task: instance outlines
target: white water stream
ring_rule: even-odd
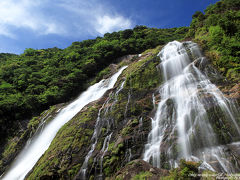
[[[223,118],[227,119],[232,125],[239,137],[240,131],[233,113],[232,108],[235,108],[228,99],[224,97],[220,90],[213,84],[210,81],[206,75],[198,68],[196,64],[201,64],[205,59],[201,54],[197,44],[190,42],[181,43],[174,41],[167,44],[161,51],[159,55],[161,61],[160,68],[163,73],[164,82],[159,89],[160,99],[155,116],[152,120],[152,129],[148,137],[148,142],[145,146],[144,160],[150,162],[157,167],[161,167],[162,161],[167,161],[171,167],[176,167],[180,159],[184,159],[196,161],[202,161],[206,168],[212,170],[217,166],[219,171],[231,173],[235,171],[231,162],[227,159],[222,147],[219,143],[216,135],[210,122],[208,113],[206,107],[212,105],[220,108],[225,117],[219,117],[219,121]],[[203,102],[205,99],[208,103]]]
[[[116,74],[114,74],[111,78],[103,80],[97,83],[90,87],[84,92],[74,101],[66,107],[60,111],[58,115],[48,124],[44,128],[41,132],[36,132],[36,133],[17,157],[10,167],[10,169],[5,172],[0,179],[5,180],[20,180],[24,179],[27,174],[34,166],[39,159],[44,153],[47,150],[58,131],[63,125],[74,117],[85,105],[102,97],[106,91],[112,88],[116,82],[119,76],[126,67],[127,66],[123,66]]]
[[[118,97],[119,92],[123,89],[125,82],[125,80],[124,80],[116,91],[112,97],[112,91],[109,95],[109,96],[103,104],[101,108],[99,110],[98,115],[95,126],[93,135],[92,136],[91,140],[93,141],[91,145],[90,151],[88,153],[85,157],[83,164],[79,172],[75,178],[76,179],[86,180],[87,178],[88,163],[90,158],[91,158],[94,151],[98,142],[98,139],[102,128],[105,124],[107,127],[107,132],[111,131],[111,126],[114,126],[114,123],[112,119],[105,118],[110,109],[112,112],[112,109],[115,105],[117,103]],[[100,173],[98,177],[98,179],[103,179],[103,159],[108,149],[109,144],[113,132],[112,132],[107,136],[105,137],[104,141],[100,154],[102,154],[100,158]],[[112,99],[114,100],[111,104],[110,106],[104,107],[109,104],[109,103]],[[102,114],[103,111],[103,116],[101,116]]]

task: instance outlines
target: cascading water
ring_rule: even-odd
[[[180,159],[185,159],[195,161],[202,161],[201,167],[207,169],[230,173],[236,172],[239,167],[233,164],[218,139],[218,135],[214,123],[224,124],[222,120],[226,119],[231,125],[232,130],[239,141],[240,131],[234,115],[236,108],[221,92],[215,85],[211,83],[207,76],[207,73],[200,70],[206,63],[206,59],[202,56],[197,44],[190,42],[182,43],[175,41],[169,43],[163,48],[159,54],[161,62],[159,66],[163,74],[164,82],[159,88],[160,100],[154,117],[152,120],[152,129],[148,137],[148,143],[145,145],[144,160],[150,162],[157,167],[176,167]],[[211,119],[212,113],[218,118],[213,123]],[[231,132],[226,135],[231,139],[235,139]],[[215,111],[210,112],[209,109],[215,107]],[[220,111],[223,115],[217,115]]]
[[[38,160],[42,155],[47,150],[59,129],[67,122],[73,118],[85,105],[102,97],[105,92],[113,87],[119,76],[126,67],[124,66],[115,74],[109,79],[105,79],[97,83],[90,87],[84,92],[74,101],[66,107],[60,111],[58,115],[48,124],[43,128],[41,132],[38,131],[29,142],[15,160],[11,166],[9,170],[2,175],[1,179],[6,180],[19,180],[24,179],[27,174],[34,166]]]
[[[98,179],[103,179],[103,171],[102,173],[103,165],[103,159],[108,149],[109,144],[113,132],[110,132],[112,126],[114,126],[114,122],[112,122],[112,119],[108,119],[107,116],[108,112],[113,109],[118,100],[118,95],[121,90],[122,90],[125,83],[125,79],[116,91],[116,92],[112,97],[112,91],[109,95],[109,96],[99,110],[94,130],[94,132],[91,139],[93,141],[91,145],[90,151],[88,153],[85,158],[82,166],[79,172],[75,178],[75,179],[79,179],[83,180],[87,179],[87,175],[88,165],[89,159],[91,158],[94,151],[98,142],[99,137],[101,133],[101,129],[105,126],[107,127],[107,133],[110,133],[105,137],[102,148],[100,152],[101,156],[100,159],[100,174],[98,175]],[[110,106],[108,105],[112,99],[113,101]],[[95,156],[95,160],[99,161],[96,157]]]

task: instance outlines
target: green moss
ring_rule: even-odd
[[[238,82],[240,79],[240,74],[239,69],[240,67],[237,55],[234,48],[239,47],[239,43],[237,39],[233,40],[233,38],[226,37],[225,35],[218,35],[223,37],[217,39],[221,42],[217,44],[211,37],[212,35],[205,27],[205,31],[196,33],[194,41],[198,43],[203,49],[205,54],[209,59],[216,69],[223,75],[230,80]],[[211,26],[211,28],[219,27],[220,26]]]
[[[116,178],[116,180],[123,180],[123,179],[122,175],[118,175]]]
[[[124,118],[125,108],[127,103],[127,99],[121,99],[119,98],[117,102],[113,108],[107,115],[108,117],[112,117],[114,119],[115,123],[116,124],[117,124],[123,120],[124,120]],[[120,94],[119,97],[121,96]]]
[[[104,138],[100,138],[102,139],[98,140],[97,147],[96,145],[96,150],[101,150],[103,145]]]
[[[132,178],[130,179],[133,180],[145,180],[151,177],[152,175],[152,173],[148,171],[144,171],[146,172],[142,172],[138,174]]]
[[[81,167],[81,166],[82,165],[78,164],[74,166],[69,170],[68,169],[68,174],[71,179],[75,176]]]
[[[137,162],[131,161],[127,163],[127,166],[133,165]]]
[[[120,153],[122,147],[123,148],[124,147],[123,143],[119,143],[117,146],[112,149],[112,153],[117,155],[118,154]]]
[[[234,180],[239,179],[240,175],[240,173],[235,173],[237,174],[226,174],[227,179],[230,180]]]
[[[28,128],[30,128],[35,127],[39,124],[38,119],[37,117],[33,117],[28,124]]]
[[[111,156],[106,156],[104,157],[103,170],[105,175],[108,176],[112,175],[119,167],[119,162],[124,154],[123,150],[124,146],[123,143],[121,143],[117,145],[115,143],[111,143],[110,145],[109,143],[109,147],[108,149],[111,154]]]
[[[71,177],[75,176],[81,166],[81,164],[78,159],[79,153],[81,149],[89,146],[91,142],[90,140],[93,133],[93,127],[86,125],[91,121],[95,121],[98,111],[98,107],[92,106],[82,112],[78,114],[70,121],[63,126],[59,131],[48,149],[45,153],[40,159],[30,175],[29,175],[28,179],[35,179],[35,177],[40,177],[46,175],[52,174],[52,169],[56,169],[60,177],[67,173],[68,176]],[[75,158],[74,165],[72,160],[73,156]],[[83,154],[80,156],[84,156]]]
[[[127,127],[126,127],[122,130],[121,134],[124,136],[128,135],[131,129],[128,125]]]
[[[157,87],[160,83],[161,81],[161,77],[156,67],[159,64],[160,60],[158,57],[151,56],[151,57],[145,59],[137,63],[136,63],[134,67],[130,67],[130,69],[133,68],[133,71],[128,73],[126,79],[126,83],[124,84],[128,87],[134,88],[137,89],[149,89]]]
[[[201,175],[201,179],[204,180],[211,180],[215,178],[216,176],[217,178],[217,173],[212,171],[206,170],[204,170]]]
[[[103,159],[105,159],[103,167],[105,169],[103,170],[105,175],[108,176],[110,176],[116,169],[116,164],[118,163],[119,157],[114,155],[113,156],[105,158]]]
[[[151,111],[153,107],[152,103],[150,98],[145,97],[149,90],[152,90],[159,86],[161,81],[160,75],[156,67],[160,61],[156,56],[159,51],[159,46],[158,48],[149,50],[149,51],[145,53],[149,56],[140,60],[142,61],[137,61],[129,65],[127,69],[122,73],[126,78],[125,82],[124,87],[121,91],[118,96],[118,100],[112,110],[109,114],[110,117],[114,117],[115,125],[122,121],[127,117],[132,117],[141,115],[143,113]],[[128,97],[130,93],[130,102],[128,102]],[[126,128],[123,132],[124,135],[126,135]],[[139,102],[138,99],[143,99]]]
[[[163,46],[157,46],[157,47],[153,49],[149,49],[145,50],[142,54],[142,56],[149,54],[147,53],[153,54],[154,54],[154,55],[159,53],[160,49],[162,49]]]
[[[133,127],[139,124],[139,121],[136,117],[134,120],[133,118],[132,125]]]
[[[95,79],[93,79],[95,80],[91,82],[92,85],[104,78],[106,79],[107,78],[111,75],[111,70],[109,66],[107,67],[98,73]]]
[[[186,161],[182,159],[181,161],[180,159],[180,163],[179,167],[171,170],[169,176],[164,177],[161,179],[168,180],[176,180],[195,179],[199,179],[198,174],[198,168],[200,165],[201,164],[197,162],[187,161]]]
[[[141,105],[139,104],[141,103],[134,103],[131,107],[130,112],[132,116],[136,116],[142,113],[142,109],[143,109]]]
[[[16,145],[17,147],[17,143],[18,142],[14,141],[14,138],[11,143],[9,143],[2,155],[4,156],[2,157],[6,157],[11,154],[14,153],[15,149]]]
[[[111,151],[114,149],[115,142],[113,142],[109,144],[108,150]]]
[[[94,158],[92,157],[90,157],[88,163],[90,166],[93,164],[94,160]]]
[[[106,134],[105,133],[107,129],[106,128],[102,128],[101,131],[102,134]]]
[[[94,175],[90,176],[89,180],[94,180],[94,176],[92,176]]]

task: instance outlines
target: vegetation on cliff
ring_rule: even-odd
[[[180,39],[184,37],[188,29],[184,27],[180,28],[165,29],[149,28],[142,26],[137,26],[133,29],[129,29],[122,31],[110,33],[106,33],[103,37],[99,37],[95,39],[72,43],[72,45],[65,49],[52,48],[48,49],[35,50],[30,48],[25,50],[22,55],[1,54],[0,71],[0,133],[0,144],[4,144],[6,136],[14,133],[20,123],[35,114],[39,114],[43,110],[56,103],[65,102],[83,90],[88,86],[89,80],[93,78],[103,69],[120,57],[129,54],[135,54],[140,53],[145,50],[176,39]]]
[[[147,136],[150,129],[151,119],[148,117],[154,108],[151,98],[152,94],[160,84],[159,73],[156,67],[160,61],[156,56],[160,47],[150,50],[143,53],[141,57],[136,56],[128,61],[122,61],[119,65],[130,64],[120,77],[114,88],[105,95],[101,100],[92,103],[83,110],[70,121],[63,126],[57,134],[51,145],[35,166],[28,179],[36,179],[36,177],[67,179],[72,179],[76,177],[82,166],[85,158],[91,147],[93,130],[97,119],[101,118],[103,122],[101,127],[96,127],[101,129],[96,146],[92,156],[88,162],[88,171],[87,178],[93,178],[97,174],[102,174],[103,177],[110,177],[118,170],[124,166],[131,158],[140,158],[145,144],[147,140]],[[111,138],[109,143],[108,150],[102,160],[101,159],[105,138],[111,134]],[[152,81],[138,81],[145,77],[149,77]],[[119,90],[119,85],[124,83],[123,89]],[[130,152],[135,157],[130,157]],[[100,116],[98,117],[100,108]]]
[[[223,75],[229,79],[233,80],[238,81],[240,80],[240,34],[240,0],[221,0],[215,4],[208,6],[204,12],[204,14],[199,11],[195,13],[192,17],[193,19],[191,23],[189,31],[187,36],[192,38],[201,45],[207,56],[211,59],[213,64]]]

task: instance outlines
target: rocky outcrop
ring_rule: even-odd
[[[122,180],[139,179],[158,180],[162,177],[169,175],[169,171],[167,170],[161,169],[154,167],[148,163],[140,159],[137,159],[130,162],[124,167],[119,170],[115,175],[110,178],[109,179],[109,180],[113,180],[117,179]]]

